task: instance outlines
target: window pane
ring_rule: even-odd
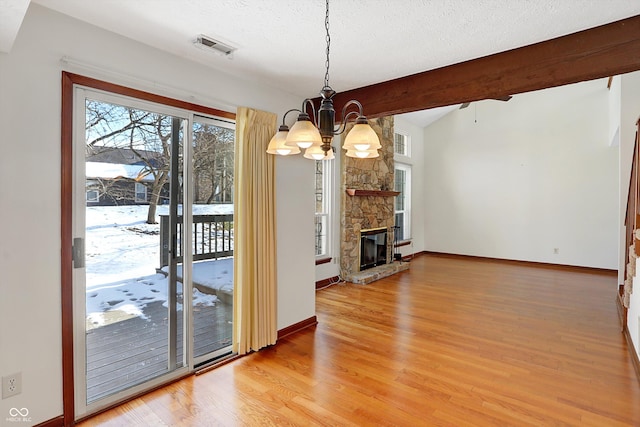
[[[404,226],[405,222],[404,220],[405,214],[403,213],[396,213],[395,216],[395,227],[396,225],[395,231],[396,235],[395,236],[396,240],[399,241],[404,240]]]
[[[85,270],[74,284],[85,297],[85,307],[77,312],[74,323],[84,329],[84,345],[78,345],[78,361],[85,374],[79,377],[76,387],[82,390],[81,408],[105,399],[113,402],[112,396],[185,366],[186,362],[183,342],[179,337],[185,329],[182,322],[185,318],[181,306],[183,295],[177,274],[159,274],[159,255],[163,247],[160,239],[161,227],[157,222],[162,203],[162,196],[170,193],[168,177],[181,175],[181,149],[183,142],[180,129],[187,120],[156,111],[85,98],[85,120],[75,122],[76,130],[85,129],[84,147],[75,147],[74,155],[84,154],[85,184],[100,190],[101,206],[87,205],[81,214],[85,219]],[[158,189],[152,197],[147,185]]]
[[[315,215],[315,252],[316,256],[323,255],[327,253],[327,216],[325,215]]]
[[[396,230],[398,240],[405,240],[411,238],[410,225],[411,218],[410,214],[411,204],[411,169],[409,165],[398,163],[395,169],[394,189],[400,193],[395,199],[395,225],[400,228]]]
[[[395,203],[395,207],[396,211],[401,211],[405,209],[405,199],[406,177],[406,172],[401,169],[395,169],[395,191],[399,191],[401,193],[396,198]]]
[[[199,292],[208,289],[214,294],[200,293],[192,300],[193,324],[193,344],[194,364],[204,363],[229,351],[228,346],[232,343],[233,325],[233,279],[232,275],[234,259],[233,212],[234,159],[235,129],[228,123],[208,117],[196,116],[192,128],[192,142],[193,190],[192,209],[194,213],[191,241],[194,260],[192,276],[195,282],[202,283],[207,287],[195,288]],[[213,301],[205,299],[215,296]]]
[[[99,194],[97,190],[87,190],[86,195],[86,201],[89,202],[99,202]]]
[[[406,148],[405,135],[400,134],[395,132],[394,137],[394,147],[395,153],[403,155],[407,154],[406,153]]]
[[[234,160],[235,130],[227,127],[220,123],[202,118],[198,118],[193,127],[194,202],[198,204],[233,204]]]
[[[325,200],[324,187],[324,181],[323,177],[324,171],[324,161],[316,161],[315,178],[315,187],[316,213],[325,213],[324,198]]]
[[[330,161],[315,161],[315,174],[314,176],[316,213],[315,220],[315,255],[326,257],[331,256],[330,251],[330,241],[331,235],[329,227],[330,221],[330,211],[331,207],[330,202],[331,181],[332,165]]]
[[[139,183],[135,183],[135,201],[138,202],[146,202],[147,200],[147,195],[146,186],[143,184]]]

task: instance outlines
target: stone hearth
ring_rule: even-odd
[[[348,281],[357,284],[366,284],[408,269],[410,264],[407,262],[394,261],[394,262],[368,269],[355,273],[353,273]]]

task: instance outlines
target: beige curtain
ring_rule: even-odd
[[[242,354],[275,344],[277,337],[276,264],[275,174],[275,156],[266,153],[268,142],[276,131],[277,118],[275,114],[239,107],[236,116],[234,228],[234,352]]]

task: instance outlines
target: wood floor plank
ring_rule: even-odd
[[[316,292],[318,325],[283,338],[274,346],[244,357],[203,374],[175,383],[86,421],[82,426],[136,426],[141,425],[202,426],[272,425],[283,426],[367,425],[398,426],[636,426],[640,425],[640,383],[632,365],[624,336],[620,333],[614,298],[617,288],[617,276],[593,270],[565,268],[451,256],[425,255],[413,259],[409,270],[367,285],[341,284]]]

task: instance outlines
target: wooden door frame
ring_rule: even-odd
[[[72,220],[73,204],[73,126],[74,86],[80,86],[126,96],[188,110],[207,115],[235,120],[235,113],[228,112],[143,91],[76,74],[63,71],[61,81],[62,86],[61,101],[62,105],[61,112],[61,290],[62,346],[63,420],[65,426],[71,426],[75,425],[74,370],[74,343],[73,334],[74,328],[73,305],[73,262],[72,257],[73,225]]]

